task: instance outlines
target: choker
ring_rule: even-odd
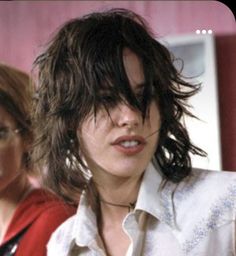
[[[99,201],[105,204],[110,205],[115,207],[128,208],[129,212],[135,208],[136,202],[136,201],[132,203],[126,204],[128,205],[124,204],[117,204],[105,201],[104,199],[100,198],[99,197]]]

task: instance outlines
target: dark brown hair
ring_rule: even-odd
[[[75,134],[76,130],[92,110],[96,116],[96,111],[102,106],[106,108],[109,114],[109,108],[117,104],[117,102],[123,101],[139,110],[145,118],[150,102],[154,99],[158,101],[162,122],[159,143],[154,157],[158,162],[165,177],[174,182],[179,182],[190,173],[191,169],[190,153],[201,155],[206,155],[203,151],[191,143],[187,131],[181,122],[184,115],[194,116],[188,111],[187,99],[198,91],[200,87],[196,85],[192,85],[184,81],[174,66],[172,56],[168,50],[156,40],[143,18],[133,12],[122,9],[113,9],[108,11],[89,14],[83,17],[71,20],[64,24],[58,31],[45,50],[35,61],[35,68],[37,68],[39,85],[38,98],[35,113],[36,126],[38,137],[36,141],[35,156],[41,163],[47,167],[46,178],[51,188],[68,200],[78,200],[78,195],[87,183],[84,173],[85,167],[79,153],[80,146]],[[132,91],[123,64],[123,48],[129,48],[138,56],[143,65],[145,80],[145,84],[141,100],[136,97]],[[109,95],[105,96],[100,92],[104,90],[109,91]]]

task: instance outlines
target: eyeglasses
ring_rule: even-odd
[[[2,126],[4,127],[0,127],[0,148],[4,148],[7,144],[8,145],[11,140],[15,134],[21,133],[19,132],[22,130],[18,129],[11,129],[13,128]]]

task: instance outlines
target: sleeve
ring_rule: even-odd
[[[66,220],[75,213],[75,209],[73,207],[69,207],[61,204],[55,207],[48,208],[43,212],[38,217],[31,225],[22,239],[17,250],[16,256],[47,256],[47,244],[50,238],[52,233]]]

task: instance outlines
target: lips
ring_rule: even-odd
[[[114,146],[115,149],[120,152],[127,155],[133,155],[137,154],[143,150],[145,146],[146,142],[143,137],[139,136],[123,136],[119,137],[110,145]]]

